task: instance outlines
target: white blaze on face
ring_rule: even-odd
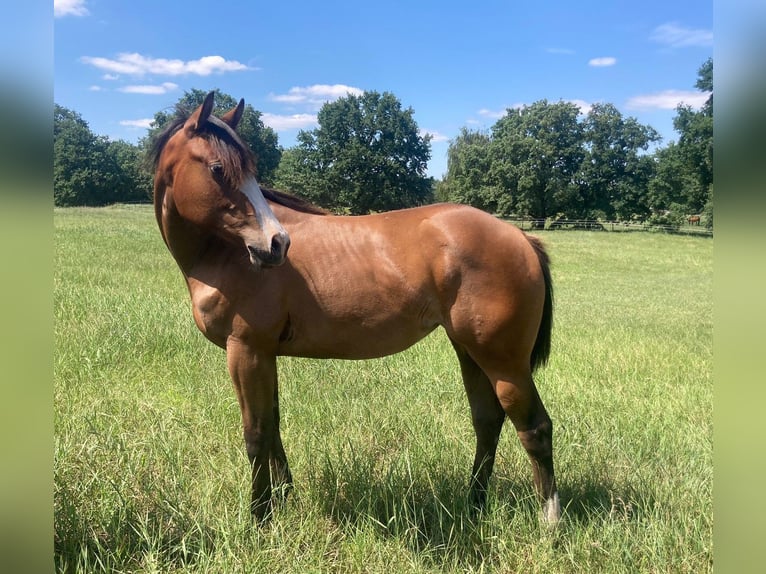
[[[262,233],[262,237],[261,248],[265,251],[269,251],[271,247],[273,238],[278,237],[282,239],[281,244],[285,244],[288,237],[287,233],[274,214],[264,196],[255,178],[250,177],[246,180],[239,189],[247,198],[251,204],[254,210],[255,216]]]

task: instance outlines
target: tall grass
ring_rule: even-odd
[[[160,237],[148,206],[55,210],[55,561],[61,572],[704,572],[712,569],[712,239],[647,234],[616,234],[578,231],[541,233],[552,256],[557,296],[552,361],[537,376],[538,387],[554,422],[557,477],[565,510],[562,525],[552,532],[540,525],[529,463],[513,432],[504,430],[486,511],[477,516],[465,500],[474,439],[456,360],[447,339],[438,332],[404,353],[378,360],[358,362],[279,359],[283,439],[296,483],[294,491],[265,528],[253,527],[249,517],[249,471],[240,432],[239,412],[222,351],[205,341],[192,322],[186,287]]]

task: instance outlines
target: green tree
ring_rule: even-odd
[[[708,224],[712,225],[713,149],[713,60],[709,59],[699,69],[696,87],[702,91],[711,93],[706,102],[697,112],[689,105],[679,105],[673,124],[679,135],[679,141],[655,152],[656,176],[650,184],[649,202],[654,211],[669,210],[672,203],[687,214],[705,212]]]
[[[329,188],[325,186],[321,177],[323,166],[317,162],[318,154],[307,132],[301,131],[298,135],[298,145],[283,151],[280,164],[275,174],[275,186],[280,189],[286,190],[308,199],[319,205],[330,208],[336,205],[336,199],[331,193]]]
[[[694,129],[683,133],[688,134],[686,143],[697,142],[697,153],[692,155],[696,155],[697,160],[702,160],[697,171],[697,178],[698,187],[705,190],[702,212],[705,216],[705,223],[707,227],[713,229],[713,132],[713,59],[709,58],[698,70],[698,78],[695,86],[698,90],[711,93],[699,112],[699,116]]]
[[[627,219],[635,215],[643,216],[648,214],[649,208],[646,200],[648,184],[653,173],[654,161],[645,153],[651,144],[660,141],[659,133],[651,127],[642,125],[633,117],[625,118],[613,104],[593,104],[583,123],[586,154],[581,170],[582,185],[578,205],[571,206],[572,214],[578,217],[612,219],[616,218]]]
[[[87,159],[96,140],[96,136],[91,131],[87,123],[75,112],[54,103],[54,164],[53,173],[54,201],[56,205],[75,205],[81,202],[81,195],[89,196],[94,194],[88,184],[90,168]]]
[[[237,132],[253,153],[256,159],[257,176],[260,182],[269,185],[273,184],[275,172],[280,162],[282,151],[278,143],[278,137],[275,131],[264,124],[261,118],[262,114],[246,103],[242,118],[237,128]],[[148,146],[156,134],[162,131],[169,122],[176,117],[177,112],[189,113],[201,105],[205,97],[210,92],[197,89],[186,90],[176,104],[174,109],[169,111],[163,110],[156,113],[147,137],[143,141],[144,147]],[[214,115],[220,115],[237,106],[238,100],[216,88],[215,93],[215,106],[213,111]]]
[[[60,206],[73,205],[104,205],[114,202],[114,190],[119,178],[119,167],[116,163],[114,155],[109,152],[109,138],[96,136],[90,129],[86,121],[76,112],[54,103],[54,165],[53,176],[55,204]]]
[[[550,103],[545,99],[519,109],[511,109],[492,127],[491,164],[490,179],[511,197],[517,213],[543,219],[564,210],[579,193],[578,172],[584,158],[583,129],[578,120],[579,109],[575,104],[564,102]]]
[[[354,213],[363,213],[401,208],[427,203],[432,197],[432,179],[426,176],[427,162],[430,157],[430,135],[420,136],[411,108],[405,109],[393,94],[370,91],[358,96],[350,94],[333,102],[324,104],[318,115],[318,129],[299,132],[298,144],[291,152],[286,163],[280,170],[277,183],[329,208]]]
[[[691,184],[687,191],[687,204],[690,212],[699,213],[703,208],[708,199],[713,180],[713,59],[708,59],[700,68],[698,72],[698,79],[695,85],[699,90],[712,93],[699,111],[692,110],[691,106],[681,105],[677,108],[677,114],[674,120],[674,127],[680,135],[678,143],[685,167],[689,174]]]
[[[61,206],[84,205],[99,206],[117,202],[148,201],[151,195],[151,180],[143,167],[142,149],[123,140],[111,141],[107,137],[94,134],[79,113],[54,103],[54,163],[53,176],[55,204]]]
[[[131,144],[123,140],[109,141],[108,152],[113,158],[114,163],[117,167],[118,171],[113,192],[116,201],[125,202],[147,202],[151,201],[153,189],[153,183],[151,175],[146,168],[143,151],[139,146]]]
[[[655,165],[655,177],[651,179],[648,185],[647,204],[653,212],[660,212],[669,210],[671,204],[686,204],[685,190],[689,185],[688,177],[680,149],[676,142],[670,142],[667,146],[656,151],[653,158]]]
[[[510,211],[511,203],[511,196],[502,192],[489,178],[492,161],[490,150],[492,140],[489,134],[462,128],[460,134],[450,142],[448,153],[447,175],[440,185],[440,193],[449,201],[466,204],[494,213],[506,213]]]

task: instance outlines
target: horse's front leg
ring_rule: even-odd
[[[256,520],[262,521],[270,515],[271,507],[271,492],[270,459],[276,434],[275,412],[273,405],[277,381],[276,376],[276,358],[272,355],[266,355],[258,352],[240,339],[230,337],[227,343],[227,361],[229,370],[237,395],[241,410],[244,438],[247,452],[252,471],[251,513]]]
[[[280,433],[280,419],[278,389],[278,382],[274,388],[273,412],[274,414],[274,436],[270,458],[272,480],[276,493],[281,500],[285,499],[289,491],[292,487],[293,482],[286,455],[282,443]]]

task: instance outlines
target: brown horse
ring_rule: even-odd
[[[219,119],[211,115],[213,93],[188,118],[180,117],[155,141],[154,206],[162,237],[187,281],[196,324],[209,340],[226,350],[228,367],[240,405],[247,453],[252,467],[251,513],[260,520],[270,515],[272,486],[291,486],[292,479],[280,436],[276,356],[282,355],[321,358],[365,359],[395,353],[412,345],[442,325],[457,353],[477,439],[470,494],[477,505],[483,505],[504,418],[509,416],[531,460],[536,490],[542,499],[544,520],[555,524],[561,513],[554,475],[551,422],[533,382],[532,372],[549,357],[552,322],[552,290],[547,256],[540,242],[490,215],[467,206],[438,205],[365,216],[333,216],[290,195],[258,187],[252,156],[235,132],[245,101]]]
[[[701,216],[699,215],[690,215],[687,220],[690,226],[691,225],[700,225]]]

